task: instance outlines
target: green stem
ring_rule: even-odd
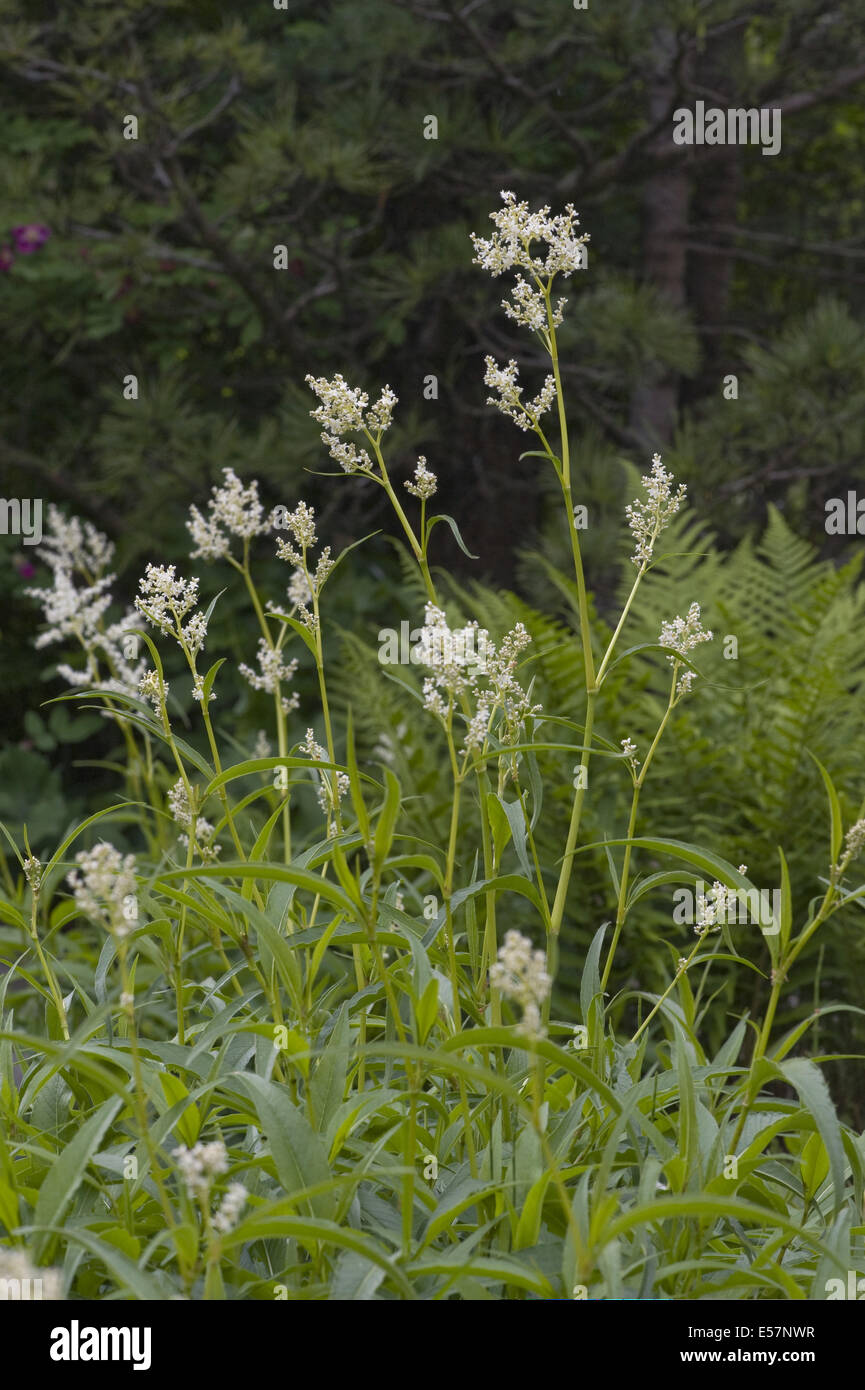
[[[33,942],[39,961],[48,983],[49,988],[59,1020],[64,1039],[69,1042],[70,1036],[67,1016],[61,991],[54,972],[48,961],[39,938],[37,924],[37,910],[39,898],[38,890],[32,892],[31,912],[29,933]]]
[[[597,674],[597,684],[600,686],[610,661],[618,639],[624,626],[648,563],[644,561],[641,565],[615,630],[611,638]]]
[[[573,803],[565,850],[551,916],[550,935],[557,955],[557,939],[561,927],[571,876],[588,776],[597,690],[593,659],[587,596],[578,534],[574,522],[570,467],[569,442],[553,312],[550,298],[551,282],[543,288],[547,312],[549,348],[555,382],[561,445],[561,468],[560,481],[565,502],[576,580],[587,699],[581,771]]]
[[[411,1252],[415,1183],[416,1110],[416,1095],[414,1069],[413,1065],[409,1079],[409,1115],[406,1127],[404,1151],[404,1164],[407,1170],[403,1178],[402,1201],[402,1254],[404,1260],[409,1260]]]
[[[134,1098],[140,1139],[148,1153],[151,1174],[157,1189],[160,1203],[168,1228],[173,1229],[176,1224],[174,1212],[166,1191],[156,1149],[148,1122],[146,1095],[143,1079],[139,1046],[128,966],[128,949],[125,937],[118,936],[116,940],[122,990],[125,998],[124,1007],[127,1017],[132,1063]],[[180,1251],[180,1247],[175,1245],[183,1279],[187,1280],[186,1262]]]
[[[660,997],[653,1008],[640,1025],[630,1041],[635,1042],[661,1007],[687,969],[706,937],[708,929],[703,929],[694,947],[684,962],[678,969],[671,983]]]
[[[628,843],[625,848],[622,872],[620,880],[615,927],[601,981],[601,992],[605,991],[607,986],[616,950],[625,919],[627,890],[631,852],[631,839],[633,838],[639,799],[640,787],[635,784],[627,833]]]
[[[634,835],[640,793],[661,738],[676,702],[675,694],[678,669],[678,663],[674,667],[668,705],[640,771],[635,780],[622,871],[620,880],[615,927],[601,983],[601,990],[605,990],[609,979],[616,950],[626,915],[626,904],[632,846],[630,842]]]
[[[244,557],[242,565],[229,556],[230,562],[242,576],[254,608],[262,635],[270,651],[275,651],[278,645],[274,643],[249,566],[249,539],[244,543]],[[286,757],[288,750],[286,719],[282,706],[281,686],[277,680],[274,692],[274,701],[279,757]],[[291,837],[289,799],[287,794],[284,801],[282,816],[282,826],[284,853],[284,862],[288,865],[291,861]]]

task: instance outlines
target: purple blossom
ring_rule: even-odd
[[[13,250],[8,244],[0,246],[0,273],[4,273],[10,271],[15,259]]]
[[[31,223],[12,228],[12,236],[15,242],[15,248],[19,254],[29,254],[41,248],[51,235],[50,229],[43,224]]]

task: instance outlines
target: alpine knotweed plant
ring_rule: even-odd
[[[775,1028],[792,968],[821,926],[865,899],[856,871],[865,842],[865,806],[844,805],[827,770],[818,764],[831,807],[824,877],[800,906],[779,847],[780,920],[730,926],[729,904],[759,896],[743,863],[649,829],[656,753],[684,712],[728,698],[703,659],[712,650],[698,595],[681,593],[653,641],[625,643],[643,585],[660,561],[675,576],[675,555],[660,553],[686,497],[657,453],[622,521],[633,547],[629,596],[610,625],[592,616],[575,518],[572,458],[557,336],[568,306],[561,285],[586,267],[576,211],[533,210],[506,191],[490,238],[474,237],[475,264],[508,284],[505,317],[536,340],[546,361],[535,386],[521,384],[517,360],[485,362],[491,404],[538,443],[529,453],[557,482],[570,551],[573,618],[558,652],[579,695],[562,706],[546,673],[551,651],[529,609],[503,598],[501,626],[465,611],[472,599],[430,565],[436,526],[444,521],[462,546],[457,520],[431,511],[437,475],[422,456],[397,487],[385,444],[399,402],[386,384],[375,399],[341,375],[308,378],[324,443],[350,486],[379,486],[395,514],[421,641],[408,676],[368,662],[381,710],[398,697],[400,716],[368,740],[332,697],[338,613],[330,579],[338,565],[303,499],[267,510],[257,486],[232,472],[189,512],[190,558],[153,555],[138,583],[134,607],[112,622],[111,546],[90,526],[51,509],[43,556],[53,582],[32,590],[46,617],[37,645],[80,651],[79,664],[57,666],[76,698],[101,704],[121,739],[126,783],[53,848],[9,839],[0,912],[0,1269],[24,1270],[71,1298],[185,1299],[812,1298],[862,1262],[863,1139],[838,1120],[820,1065],[806,1054],[813,1014],[786,1033]],[[668,984],[651,994],[622,969],[622,944],[640,936],[649,900],[706,877],[690,936],[670,926]],[[732,965],[756,978],[755,1006],[710,1054],[705,1042],[716,972]],[[218,566],[250,611],[239,651],[212,656],[215,602],[189,561]],[[561,947],[587,903],[597,919],[579,980],[563,979]],[[631,677],[658,718],[636,729],[609,693]],[[286,563],[284,594],[262,592],[259,556]],[[397,775],[410,757],[424,763],[422,790],[407,791]],[[604,895],[587,892],[588,855],[607,866]],[[238,732],[236,690],[255,712],[248,746]]]

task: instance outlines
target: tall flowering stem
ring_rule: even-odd
[[[549,348],[555,382],[560,434],[561,468],[557,470],[564,500],[566,520],[570,536],[577,591],[586,694],[586,709],[579,777],[575,789],[563,859],[549,923],[549,948],[551,969],[555,977],[558,964],[558,939],[564,914],[588,780],[598,685],[595,674],[587,596],[578,531],[575,523],[570,464],[569,440],[555,329],[555,317],[550,296],[552,279],[543,289],[547,316]],[[549,1015],[550,997],[545,1002],[545,1015]]]
[[[135,856],[124,856],[112,845],[101,841],[91,850],[76,854],[76,868],[66,877],[77,907],[81,914],[104,929],[113,940],[121,975],[121,1005],[125,1017],[132,1061],[133,1097],[140,1142],[148,1154],[150,1169],[168,1229],[173,1232],[176,1226],[175,1214],[165,1188],[156,1145],[148,1121],[147,1102],[135,1016],[134,994],[128,960],[129,938],[138,920],[138,905]],[[187,1279],[189,1275],[182,1242],[175,1242],[182,1278]]]
[[[382,437],[390,427],[397,398],[388,385],[383,387],[377,402],[370,408],[368,393],[350,386],[339,372],[330,380],[307,375],[306,381],[321,403],[310,414],[323,427],[322,440],[345,473],[370,479],[383,489],[393,508],[421,574],[430,603],[440,612],[442,605],[429,567],[428,552],[430,532],[425,505],[436,491],[437,480],[423,457],[419,459],[413,479],[405,483],[406,490],[421,501],[420,536],[416,533],[393,486],[382,449]],[[476,769],[480,796],[485,876],[492,877],[492,841],[484,808],[489,782],[485,767]],[[451,836],[455,849],[459,815],[458,784],[455,780]],[[465,716],[470,717],[470,708],[463,689],[454,692]],[[456,766],[456,750],[452,743],[452,730],[447,728],[452,769]],[[494,894],[488,896],[488,916],[494,913]],[[366,444],[358,446],[350,436],[360,436]]]
[[[245,538],[242,561],[238,562],[231,554],[226,557],[232,565],[241,575],[253,606],[266,648],[271,654],[276,655],[281,649],[286,631],[284,623],[278,638],[274,639],[265,615],[263,606],[251,573],[249,558],[250,542]],[[288,757],[288,737],[285,706],[280,681],[276,680],[273,685],[274,715],[277,737],[277,749],[280,757]],[[289,864],[291,859],[290,794],[286,791],[281,818],[284,863]]]
[[[29,921],[29,933],[41,966],[47,980],[64,1039],[69,1042],[70,1035],[67,1016],[62,994],[55,973],[46,956],[39,936],[38,925],[38,916],[42,879],[42,866],[38,859],[29,854],[23,863],[24,874],[31,888],[31,909]]]
[[[279,655],[287,630],[284,622],[275,641],[252,576],[250,565],[250,549],[252,540],[271,531],[275,523],[275,512],[266,517],[255,480],[245,486],[231,468],[224,468],[222,484],[213,488],[205,517],[195,505],[191,507],[187,527],[195,543],[192,558],[201,557],[209,561],[224,559],[241,575],[253,606],[264,643],[263,655],[259,656],[260,676],[241,668],[253,687],[273,692],[279,755],[285,758],[288,753],[286,715],[296,702],[288,701],[282,696],[281,683],[293,673],[282,665]],[[291,860],[291,841],[289,799],[286,795],[281,819],[285,863]],[[241,558],[237,558],[232,548],[233,539],[241,540]]]
[[[442,615],[441,602],[429,568],[428,553],[430,531],[425,504],[436,491],[436,478],[421,457],[412,480],[405,483],[406,489],[421,501],[420,536],[416,533],[393,486],[382,449],[382,436],[390,427],[397,398],[389,386],[385,385],[377,402],[370,408],[367,392],[351,387],[339,373],[331,380],[309,376],[305,379],[321,403],[310,413],[323,427],[322,440],[345,473],[370,479],[383,488],[393,508],[421,574],[432,610]],[[446,702],[437,708],[446,737],[453,782],[453,791],[444,884],[445,927],[456,1030],[461,1026],[459,982],[452,905],[462,790],[466,767],[460,767],[453,730],[454,698],[468,721],[472,714],[466,691],[458,681]],[[484,766],[475,769],[479,789],[485,877],[493,877],[492,841],[485,809],[489,780]],[[461,1076],[459,1082],[467,1151],[472,1172],[477,1169],[465,1081]],[[494,894],[488,894],[488,951],[490,944],[489,920],[494,918]],[[496,1023],[501,1019],[496,998],[492,1008]],[[350,436],[360,436],[366,444],[357,445]],[[494,952],[494,924],[491,938]]]
[[[638,571],[598,671],[598,686],[602,683],[617,643],[630,611],[640,585],[654,558],[654,547],[660,535],[680,509],[687,495],[684,483],[673,489],[674,476],[665,470],[660,455],[653,455],[651,472],[641,480],[647,495],[644,499],[636,499],[626,507],[626,514],[635,543],[635,551],[631,558]]]
[[[556,972],[559,934],[563,919],[588,777],[598,685],[595,670],[586,588],[579,539],[574,521],[569,440],[556,332],[563,318],[564,298],[553,304],[552,291],[556,275],[567,277],[585,266],[586,234],[577,234],[579,220],[571,203],[563,213],[551,218],[548,206],[531,213],[526,203],[517,203],[514,193],[502,191],[503,208],[490,215],[496,230],[488,240],[472,234],[476,263],[496,277],[509,270],[518,271],[510,299],[502,302],[508,318],[536,334],[550,358],[553,370],[536,399],[524,403],[514,360],[501,369],[488,357],[485,381],[498,392],[490,401],[522,429],[536,433],[560,483],[566,512],[575,575],[587,702],[580,773],[575,790],[564,854],[549,922],[548,945],[551,974]],[[560,440],[560,457],[555,455],[538,420],[556,399]],[[546,254],[535,254],[538,243],[544,246]],[[544,1007],[548,1014],[549,996]]]
[[[637,763],[635,747],[628,738],[622,741],[623,751],[631,770],[634,786],[622,872],[620,878],[615,926],[600,987],[606,989],[626,914],[631,852],[640,794],[655,754],[673,711],[685,695],[691,691],[695,674],[689,667],[680,675],[684,659],[696,646],[713,639],[713,633],[702,628],[700,604],[693,602],[685,618],[678,617],[662,624],[658,644],[668,650],[668,661],[673,668],[667,706],[641,769]],[[644,571],[641,565],[638,581]]]
[[[314,519],[314,509],[301,502],[287,518],[286,524],[291,533],[291,540],[278,539],[277,554],[294,566],[296,578],[303,586],[306,602],[298,603],[299,620],[311,636],[325,728],[327,760],[332,764],[336,762],[334,737],[326,681],[320,609],[320,595],[326,581],[334,566],[329,547],[325,547],[320,553],[315,569],[311,568],[309,552],[318,544]],[[327,796],[322,799],[322,807],[328,815],[328,833],[342,833],[340,802],[346,787],[341,775],[332,769],[326,774]]]
[[[139,584],[141,592],[136,599],[136,608],[158,631],[175,639],[183,652],[193,678],[193,697],[201,706],[202,716],[216,774],[223,772],[208,707],[215,695],[205,689],[205,679],[197,672],[197,656],[204,648],[208,623],[207,616],[197,609],[199,580],[195,578],[185,580],[175,575],[175,566],[155,566],[149,563]],[[236,827],[225,787],[220,785],[218,793],[235,848],[243,861],[247,858]],[[164,721],[168,723],[163,703]],[[180,761],[175,747],[175,758]]]
[[[553,285],[557,275],[567,277],[585,266],[585,235],[577,235],[578,219],[572,204],[554,218],[546,206],[533,213],[510,192],[502,192],[503,208],[490,215],[496,229],[488,240],[473,235],[477,263],[496,277],[508,270],[517,270],[515,283],[503,307],[508,318],[535,333],[550,358],[552,369],[536,399],[524,402],[514,359],[503,368],[487,357],[486,383],[498,393],[489,399],[521,429],[534,431],[559,480],[565,506],[575,577],[586,694],[586,708],[581,759],[560,873],[548,925],[548,946],[551,972],[555,974],[561,928],[574,861],[591,757],[597,696],[641,581],[651,561],[656,539],[680,506],[685,488],[671,492],[672,479],[656,454],[650,475],[644,481],[647,497],[632,504],[626,513],[637,544],[634,562],[639,566],[636,580],[599,667],[595,667],[583,563],[574,513],[569,439],[556,329],[561,324],[566,300],[553,301]],[[556,401],[560,441],[558,457],[551,448],[539,418]],[[630,850],[628,846],[619,903],[616,942],[623,918]],[[637,809],[634,801],[629,832],[631,838]]]

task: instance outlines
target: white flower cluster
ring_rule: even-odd
[[[720,929],[721,925],[726,922],[731,908],[733,909],[733,920],[735,920],[737,897],[735,890],[729,889],[716,880],[709,891],[708,895],[700,894],[696,899],[695,922],[694,930],[697,934]],[[747,866],[739,865],[739,872],[744,874]]]
[[[195,1196],[206,1197],[216,1177],[226,1172],[228,1168],[228,1153],[225,1145],[220,1139],[209,1143],[197,1142],[191,1149],[183,1145],[173,1151],[179,1169],[189,1192]]]
[[[20,1285],[29,1280],[29,1297],[34,1300],[39,1299],[43,1301],[64,1301],[62,1270],[54,1267],[43,1267],[33,1264],[26,1250],[0,1247],[0,1282],[15,1280]],[[28,1296],[21,1290],[23,1296]]]
[[[305,609],[312,600],[313,596],[312,588],[305,572],[301,567],[295,567],[287,588],[287,595],[292,607]]]
[[[22,866],[26,879],[34,894],[38,893],[41,886],[42,874],[42,865],[40,860],[34,856],[29,856],[23,862]]]
[[[489,647],[489,634],[474,621],[459,629],[450,629],[445,613],[430,601],[425,605],[425,618],[418,645],[419,662],[434,673],[424,680],[424,707],[442,718],[447,718],[450,698],[476,686],[478,678],[485,668]],[[446,703],[440,692],[445,692],[449,698]]]
[[[260,638],[258,645],[257,656],[259,671],[256,672],[242,662],[239,666],[239,671],[254,689],[276,694],[280,685],[293,679],[299,663],[295,658],[287,664],[283,661],[282,654],[279,650],[268,645],[264,638]],[[284,713],[288,713],[298,708],[300,696],[295,692],[289,697],[281,695],[281,706]]]
[[[277,537],[277,555],[295,567],[287,592],[293,607],[297,607],[299,619],[312,631],[316,626],[316,617],[306,606],[314,596],[318,596],[335,564],[331,557],[331,547],[327,546],[322,549],[314,572],[310,572],[306,552],[318,544],[314,516],[314,509],[301,501],[294,512],[287,515],[285,525],[292,532],[293,542]]]
[[[536,279],[550,281],[557,273],[567,277],[585,265],[584,247],[590,238],[587,234],[577,234],[579,219],[572,204],[566,206],[564,213],[551,217],[549,205],[530,213],[527,202],[517,202],[513,191],[501,191],[504,207],[489,215],[497,228],[488,240],[472,233],[471,237],[476,254],[473,261],[496,277],[513,268],[527,270]],[[531,254],[534,242],[546,242],[546,254],[541,256]]]
[[[348,385],[341,373],[337,373],[331,382],[326,377],[316,378],[308,373],[304,379],[322,403],[310,415],[330,433],[336,435],[362,431],[365,425],[364,412],[368,405],[369,398],[367,393]]]
[[[318,773],[318,801],[321,809],[328,817],[328,836],[336,832],[331,817],[343,798],[349,792],[350,780],[347,774],[333,772],[329,770],[323,770]],[[313,761],[329,763],[330,759],[326,750],[315,741],[313,730],[308,727],[302,749],[306,756]],[[337,784],[334,789],[334,777]]]
[[[213,1225],[216,1230],[226,1233],[233,1229],[236,1225],[246,1203],[248,1195],[248,1191],[244,1185],[239,1183],[231,1183],[228,1188],[219,1208],[213,1217]]]
[[[629,763],[635,772],[638,765],[636,745],[629,737],[621,740],[621,746],[626,759]]]
[[[208,1143],[198,1142],[191,1149],[183,1144],[172,1152],[190,1196],[199,1198],[203,1202],[207,1202],[214,1181],[228,1170],[229,1162],[228,1151],[221,1139]],[[232,1230],[237,1223],[248,1198],[248,1191],[243,1184],[235,1182],[230,1184],[212,1218],[213,1228],[223,1234]]]
[[[483,747],[497,711],[503,712],[498,735],[503,743],[515,743],[525,717],[540,711],[541,706],[532,706],[515,676],[519,654],[532,640],[523,623],[517,623],[497,647],[475,620],[459,629],[450,629],[444,612],[429,602],[425,609],[425,623],[418,646],[419,662],[433,673],[423,681],[424,707],[443,720],[447,719],[454,697],[471,691],[475,701],[475,712],[469,720],[462,750],[463,754]]]
[[[124,856],[113,846],[106,842],[99,842],[92,850],[79,852],[75,858],[80,870],[72,870],[66,879],[73,892],[76,905],[83,915],[99,923],[117,937],[126,936],[137,917],[135,867],[135,856],[131,854]]]
[[[702,629],[700,604],[693,601],[685,618],[677,616],[674,620],[662,623],[659,638],[659,644],[673,649],[684,657],[700,643],[712,640],[713,632]],[[691,690],[695,674],[688,669],[679,679],[676,689],[677,697]],[[674,667],[678,664],[676,657],[668,654],[668,660]]]
[[[187,832],[193,829],[193,817],[185,784],[181,777],[170,789],[167,796],[170,813],[175,822]],[[203,817],[194,817],[194,847],[204,862],[212,861],[219,855],[221,848],[218,843],[214,843],[215,827]],[[189,846],[189,834],[185,833],[179,837],[184,846]]]
[[[644,566],[650,561],[656,539],[680,508],[686,494],[686,487],[682,483],[674,493],[672,486],[674,475],[664,469],[660,455],[656,453],[653,457],[651,471],[641,480],[647,494],[646,499],[636,499],[626,506],[625,512],[636,546],[632,561],[635,565]]]
[[[204,614],[199,611],[193,614],[189,622],[183,629],[183,637],[189,649],[190,656],[194,659],[204,647],[204,643],[207,633],[207,622]],[[200,691],[195,698],[202,699]]]
[[[77,517],[65,518],[53,502],[48,508],[49,527],[40,544],[40,557],[53,569],[77,570],[83,575],[93,578],[101,574],[112,561],[115,546],[89,522],[81,522]]]
[[[426,456],[419,456],[414,475],[414,481],[406,480],[404,484],[406,490],[415,497],[425,500],[433,496],[437,490],[437,476],[427,468]]]
[[[518,275],[509,300],[503,300],[502,305],[507,316],[521,326],[526,327],[544,336],[548,330],[547,300],[541,291],[532,287],[522,276]],[[550,315],[554,328],[563,322],[563,312],[568,300],[559,298],[555,307],[550,306]]]
[[[507,930],[503,943],[499,949],[497,962],[491,966],[489,983],[505,997],[522,1005],[523,1015],[518,1031],[531,1038],[540,1039],[546,1035],[541,1025],[541,1006],[551,991],[553,981],[547,971],[546,954],[541,950],[533,950],[531,941],[516,930]]]
[[[388,384],[382,390],[379,400],[369,410],[366,417],[366,424],[370,432],[379,436],[390,427],[392,422],[393,408],[398,403],[398,399]]]
[[[159,672],[155,668],[146,670],[139,683],[138,691],[144,698],[152,703],[157,714],[161,711],[163,700],[166,699],[169,687],[168,682],[160,681]]]
[[[25,592],[41,603],[47,628],[34,640],[38,649],[72,638],[82,646],[86,659],[86,668],[75,668],[63,663],[57,665],[58,674],[72,686],[98,685],[119,694],[135,694],[145,666],[145,662],[136,660],[137,642],[130,634],[139,624],[134,610],[128,610],[118,622],[104,626],[103,618],[112,601],[109,589],[116,575],[103,573],[113,556],[114,546],[89,523],[75,518],[66,519],[54,504],[49,504],[47,529],[40,546],[40,556],[53,572],[51,588],[28,588]],[[102,665],[107,667],[108,675],[103,674]]]
[[[192,694],[195,701],[200,702],[204,702],[204,689],[205,677],[197,673],[194,677]],[[209,703],[216,699],[216,694],[211,688],[206,701]]]
[[[315,509],[301,501],[292,513],[287,513],[284,519],[285,527],[291,530],[295,541],[304,551],[309,548],[314,548],[317,543],[317,537],[314,519]],[[287,558],[298,564],[302,563],[301,557],[293,554],[290,542],[285,542],[278,538],[278,552],[281,558]]]
[[[502,711],[502,718],[497,732],[502,744],[518,743],[525,717],[542,712],[542,705],[531,705],[529,696],[522,688],[515,676],[519,655],[533,640],[524,625],[519,621],[512,630],[505,635],[498,647],[489,644],[485,675],[489,688],[485,698],[493,716],[498,708]],[[482,747],[486,734],[476,739],[470,724],[464,743],[465,750]]]
[[[76,586],[73,570],[55,569],[52,589],[31,588],[25,591],[42,603],[45,620],[50,627],[39,635],[34,644],[38,649],[73,636],[81,640],[86,647],[99,632],[100,619],[111,604],[110,585],[116,576],[110,573],[85,587]]]
[[[213,488],[206,518],[195,505],[190,507],[190,517],[186,524],[196,546],[190,557],[217,560],[230,554],[232,536],[247,540],[270,529],[270,519],[264,517],[264,510],[258,494],[258,483],[254,480],[245,488],[231,467],[223,468],[224,485]]]
[[[321,403],[310,415],[323,426],[322,440],[328,448],[331,456],[348,473],[371,473],[373,465],[368,452],[343,438],[346,434],[363,433],[379,442],[382,434],[391,426],[393,409],[398,399],[390,387],[385,385],[377,402],[368,410],[369,397],[367,393],[348,385],[339,372],[331,381],[324,377],[316,378],[308,374],[305,379]]]
[[[207,628],[205,616],[200,612],[192,612],[198,602],[199,581],[197,577],[186,580],[176,576],[174,565],[158,566],[148,563],[144,575],[138,583],[142,594],[135,599],[135,606],[153,626],[187,646],[193,659],[203,649]]]
[[[833,869],[833,873],[837,876],[843,873],[851,861],[859,856],[865,846],[865,819],[859,819],[850,827],[845,836],[844,849],[840,862]]]
[[[518,427],[525,432],[537,428],[538,417],[549,409],[556,397],[555,378],[548,374],[540,392],[532,401],[524,402],[522,398],[523,388],[517,383],[518,367],[516,360],[512,358],[505,367],[499,367],[491,356],[485,356],[486,369],[484,383],[498,394],[487,398],[487,404],[494,406],[515,422]]]

